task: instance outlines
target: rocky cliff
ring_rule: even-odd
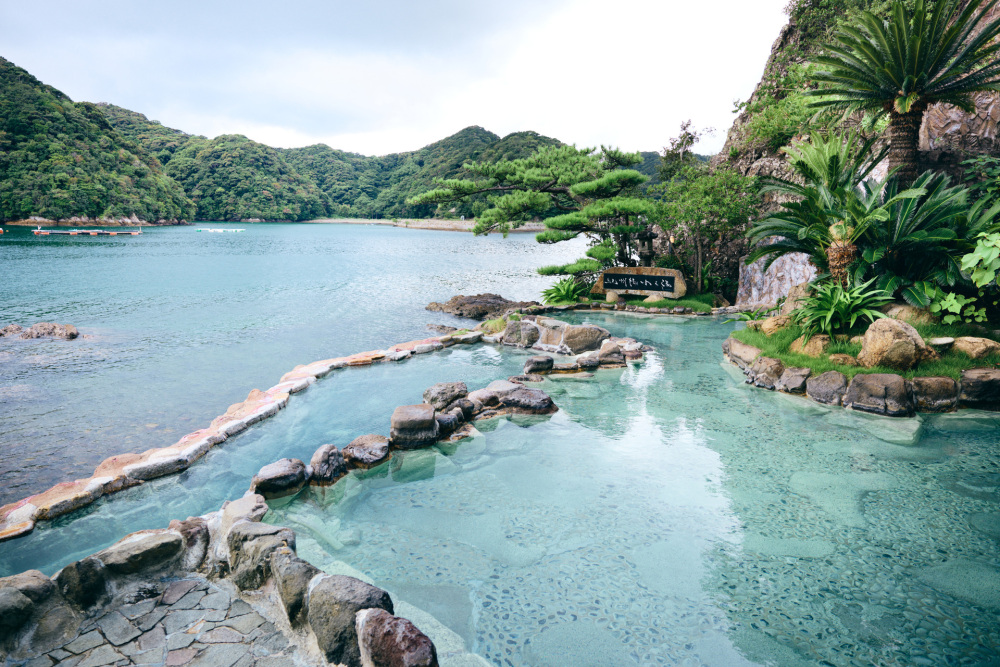
[[[961,162],[976,154],[1000,154],[1000,93],[987,92],[976,95],[976,110],[970,114],[948,104],[935,104],[926,112],[920,134],[921,168],[947,171],[955,178],[962,174]],[[789,67],[804,60],[798,57],[788,57],[788,53],[805,54],[815,45],[809,44],[795,21],[791,20],[782,29],[774,43],[762,77],[746,107],[737,117],[729,131],[724,147],[713,160],[713,166],[726,164],[745,175],[760,176],[789,176],[782,153],[747,138],[747,127],[753,118],[755,102],[773,91],[773,82],[785,76]],[[772,305],[793,286],[815,276],[815,268],[809,264],[806,256],[797,254],[784,257],[764,272],[762,260],[749,265],[741,264],[736,305],[745,306]],[[776,209],[779,202],[772,197],[764,197],[765,212]],[[990,10],[987,19],[993,19],[1000,15],[1000,5]]]

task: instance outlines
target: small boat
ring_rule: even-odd
[[[244,232],[246,228],[198,228],[194,231],[199,232],[223,233],[226,232]]]

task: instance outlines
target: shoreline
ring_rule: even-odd
[[[15,227],[37,227],[41,226],[60,227],[153,227],[180,226],[188,226],[194,223],[183,221],[161,221],[153,222],[141,220],[122,219],[118,220],[97,219],[89,220],[79,219],[61,220],[37,219],[28,219],[9,221],[0,223],[0,227],[8,226]]]
[[[476,222],[473,220],[454,220],[433,218],[429,219],[369,219],[347,218],[321,218],[312,220],[301,221],[302,224],[343,224],[388,226],[400,228],[440,231],[471,232]],[[544,223],[534,222],[527,222],[522,227],[510,231],[510,233],[537,233],[546,230]]]

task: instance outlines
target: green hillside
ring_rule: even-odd
[[[157,160],[111,127],[100,109],[89,103],[75,103],[59,91],[42,83],[25,71],[0,57],[0,222],[39,216],[54,220],[81,217],[111,219],[131,216],[146,221],[171,221],[192,217],[194,207],[179,185],[166,174]]]

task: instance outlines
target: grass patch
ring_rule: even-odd
[[[950,377],[956,380],[960,379],[961,371],[973,368],[992,367],[1000,366],[1000,353],[994,353],[977,360],[972,359],[963,353],[949,349],[938,361],[924,363],[914,369],[903,371],[879,366],[867,368],[839,365],[828,360],[827,355],[838,353],[848,354],[855,357],[861,352],[861,345],[847,342],[832,342],[825,356],[817,358],[790,352],[789,345],[802,334],[802,328],[792,325],[769,336],[761,332],[742,329],[733,332],[732,336],[738,340],[761,349],[764,356],[779,359],[787,367],[810,367],[814,376],[835,369],[851,379],[858,373],[891,373],[900,375],[906,378],[938,376]],[[942,337],[956,337],[967,335],[997,339],[995,334],[986,335],[974,327],[962,326],[914,325],[923,338]]]
[[[644,302],[645,297],[638,295],[621,295],[627,305],[661,308],[672,308],[676,307],[689,308],[698,312],[710,312],[714,306],[714,296],[710,294],[697,294],[678,299],[663,299],[649,303]],[[547,305],[567,305],[581,303],[605,303],[604,299],[599,298],[593,299],[588,299],[581,301],[554,302]]]

